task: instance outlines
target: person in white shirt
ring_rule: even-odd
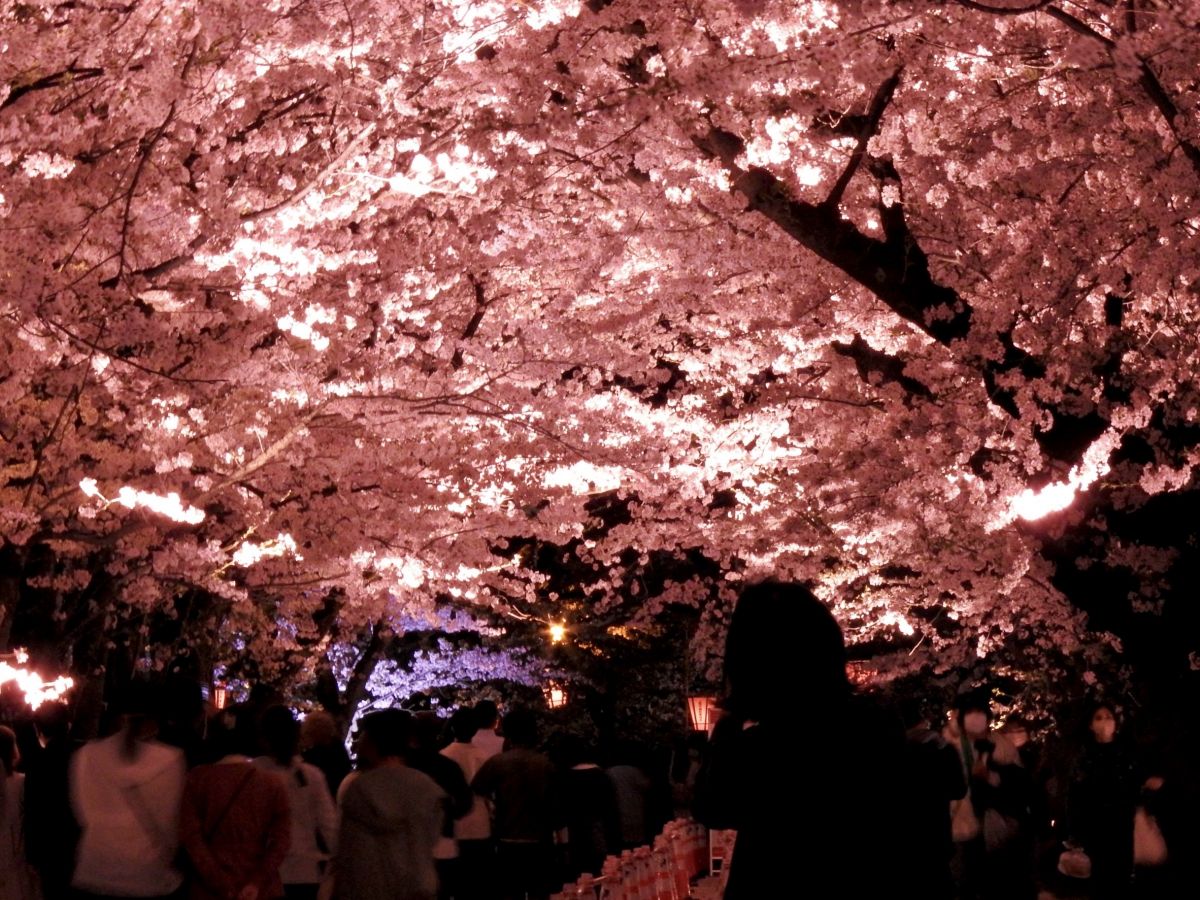
[[[14,732],[8,727],[0,726],[0,900],[37,900],[39,894],[36,876],[32,867],[27,864],[23,847],[24,775],[15,771],[20,759]]]
[[[269,754],[256,758],[253,763],[262,770],[279,776],[286,785],[290,813],[291,837],[289,851],[279,869],[287,900],[315,900],[328,862],[335,850],[337,815],[324,774],[315,766],[302,761],[297,752],[301,728],[289,708],[282,706],[272,706],[264,712],[260,724],[263,741]]]
[[[458,854],[455,893],[456,900],[478,900],[487,896],[487,884],[494,862],[494,853],[491,841],[490,814],[485,800],[476,794],[469,812],[454,823],[454,836],[458,845]],[[454,741],[440,752],[459,765],[469,784],[489,754],[471,740],[477,735],[477,716],[474,710],[462,706],[450,717],[449,725]]]
[[[69,773],[69,787],[73,811],[81,829],[72,887],[86,895],[150,898],[172,896],[184,880],[174,865],[178,844],[180,807],[187,770],[182,751],[153,740],[157,733],[148,686],[133,684],[120,704],[119,731],[110,737],[88,743],[72,756]]]
[[[477,730],[471,742],[476,747],[484,754],[484,760],[496,755],[503,751],[505,747],[505,739],[497,730],[500,726],[500,715],[496,703],[490,700],[482,700],[477,703],[474,708]]]

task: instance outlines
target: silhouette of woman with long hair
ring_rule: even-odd
[[[726,713],[717,724],[697,787],[697,813],[710,827],[738,829],[725,900],[789,895],[836,896],[843,898],[898,896],[911,877],[901,857],[904,736],[899,720],[888,716],[875,704],[854,694],[846,675],[846,653],[841,629],[828,609],[803,585],[768,581],[748,586],[741,595],[729,628],[725,655]]]

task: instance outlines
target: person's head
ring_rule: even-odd
[[[70,709],[65,703],[58,701],[51,701],[42,704],[35,713],[35,725],[39,736],[46,745],[67,740],[70,733],[72,718]]]
[[[957,718],[960,729],[969,738],[974,739],[986,736],[990,727],[991,717],[990,701],[986,692],[982,691],[972,691],[967,693],[960,695],[956,702]]]
[[[1012,744],[1018,750],[1029,743],[1029,733],[1027,723],[1018,716],[1009,716],[1005,721],[1000,731]]]
[[[478,730],[477,718],[473,709],[461,707],[450,716],[449,726],[455,741],[462,743],[470,742]]]
[[[412,728],[410,736],[410,746],[419,753],[435,753],[441,748],[444,729],[442,720],[433,711],[423,711],[414,714],[412,720]]]
[[[260,721],[261,736],[267,753],[277,762],[282,765],[289,765],[297,752],[300,734],[300,726],[289,707],[281,705],[274,705],[265,710]]]
[[[252,714],[247,708],[227,708],[212,717],[208,723],[206,738],[207,755],[216,761],[229,756],[238,756],[251,757],[258,753],[258,736]]]
[[[584,738],[578,735],[569,733],[561,736],[557,742],[556,751],[554,755],[559,765],[564,768],[570,768],[577,765],[596,762],[596,756],[589,744]]]
[[[409,745],[412,728],[412,718],[409,713],[398,709],[387,709],[369,713],[359,720],[356,747],[362,765],[366,768],[372,768],[390,760],[402,759]]]
[[[474,708],[478,730],[488,730],[492,729],[496,726],[499,716],[497,704],[491,700],[485,699],[477,702]]]
[[[300,727],[300,743],[302,748],[307,749],[327,746],[335,743],[338,738],[338,731],[336,721],[330,713],[324,710],[314,710],[306,715]]]
[[[729,706],[737,716],[758,720],[788,716],[799,700],[807,708],[825,708],[839,704],[851,693],[846,674],[846,652],[841,628],[827,607],[803,584],[766,581],[747,586],[742,592],[730,622],[726,643],[725,674],[730,694]]]
[[[12,776],[20,760],[19,752],[15,732],[9,727],[0,725],[0,770],[7,776]]]
[[[154,739],[158,734],[158,715],[161,709],[160,696],[155,685],[138,677],[128,683],[112,697],[109,708],[116,726],[116,731],[122,734],[122,754],[130,760],[138,755],[140,742]]]
[[[509,747],[530,749],[537,746],[538,740],[538,731],[536,718],[530,710],[519,707],[513,709],[504,717],[503,724],[504,734]]]
[[[1097,743],[1104,744],[1111,743],[1116,737],[1118,722],[1116,712],[1112,705],[1096,701],[1091,707],[1091,714],[1089,722],[1089,726],[1092,736]]]
[[[912,732],[929,728],[929,716],[923,698],[910,694],[899,697],[896,703],[896,708],[900,716],[902,723],[906,730]]]

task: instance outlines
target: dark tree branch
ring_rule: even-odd
[[[693,140],[696,146],[709,157],[719,159],[732,176],[733,191],[743,196],[752,210],[766,217],[807,249],[846,273],[896,312],[946,346],[968,335],[973,310],[954,290],[936,282],[929,271],[927,257],[902,221],[894,222],[894,231],[883,241],[865,235],[835,209],[791,199],[785,186],[770,172],[761,168],[742,169],[736,162],[745,145],[738,136],[714,126]]]
[[[8,94],[0,103],[0,111],[14,104],[27,94],[42,90],[52,89],[77,82],[89,80],[99,77],[105,73],[103,69],[92,67],[78,67],[73,65],[60,71],[28,83],[11,86]]]
[[[474,338],[490,304],[486,299],[482,282],[473,274],[469,274],[468,278],[472,286],[474,295],[474,311],[462,333],[461,339],[465,341]],[[454,352],[451,362],[452,366],[455,370],[461,368],[463,361],[463,354],[461,344]]]
[[[973,10],[996,15],[1020,15],[1041,10],[1050,4],[1051,0],[1041,0],[1025,6],[1018,7],[994,6],[970,0],[956,0],[960,5]]]
[[[889,104],[900,81],[902,69],[898,69],[880,85],[872,99],[864,122],[857,136],[857,145],[849,162],[822,205],[833,209],[837,208],[845,191],[865,157],[869,141],[877,132],[884,112]]]
[[[953,289],[937,282],[929,271],[928,258],[907,226],[900,203],[885,211],[884,240],[866,236],[836,210],[792,199],[783,183],[764,168],[741,169],[736,160],[745,148],[739,136],[710,124],[708,131],[692,139],[701,152],[720,161],[730,174],[731,190],[746,199],[748,208],[764,216],[800,244],[853,279],[885,303],[894,312],[949,348],[971,332],[972,306]],[[1015,344],[1010,330],[992,335],[1005,351],[999,360],[977,357],[965,361],[979,372],[988,391],[989,399],[1015,418],[1021,417],[1014,390],[1005,384],[1006,376],[1018,375],[1027,382],[1045,376],[1045,365]],[[1055,448],[1068,446],[1060,437],[1067,433],[1093,436],[1103,430],[1105,423],[1093,413],[1080,416],[1054,410],[1055,428],[1038,435],[1044,450],[1053,457],[1073,460],[1077,457],[1057,456]],[[870,160],[872,166],[887,177],[900,178],[890,161]]]
[[[905,362],[885,352],[876,350],[857,333],[850,343],[835,342],[831,345],[835,352],[854,361],[859,377],[870,384],[889,383],[898,384],[912,398],[919,397],[928,400],[935,400],[935,395],[923,382],[905,374]]]

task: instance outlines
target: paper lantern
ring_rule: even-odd
[[[544,689],[544,694],[547,704],[550,709],[557,709],[565,706],[569,698],[568,694],[564,686],[557,682],[550,682]]]
[[[688,709],[691,726],[695,731],[707,732],[715,721],[716,715],[717,698],[709,695],[688,696]]]

